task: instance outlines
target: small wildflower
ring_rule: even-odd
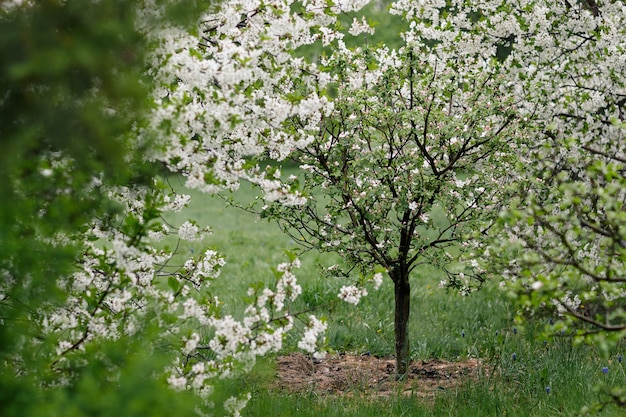
[[[608,374],[609,370],[608,367],[603,367],[602,369],[602,373],[604,374]]]

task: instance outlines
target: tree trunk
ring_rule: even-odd
[[[408,371],[409,361],[409,326],[408,326],[410,310],[410,286],[408,272],[401,271],[393,271],[394,276],[392,278],[394,282],[395,296],[395,336],[396,368],[396,379],[403,379],[406,375]]]

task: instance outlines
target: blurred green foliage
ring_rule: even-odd
[[[0,1],[0,231],[0,412],[1,416],[140,416],[191,415],[197,403],[185,394],[170,391],[165,382],[153,379],[154,372],[165,367],[165,356],[147,349],[145,341],[153,332],[146,328],[141,335],[100,346],[98,351],[86,353],[92,360],[78,368],[72,384],[42,388],[52,364],[42,362],[37,352],[55,348],[42,340],[37,347],[30,342],[38,330],[32,317],[40,306],[63,301],[63,295],[56,286],[56,278],[71,272],[80,254],[80,234],[91,219],[105,218],[119,209],[106,198],[104,185],[148,183],[155,169],[140,161],[142,150],[135,135],[150,107],[151,80],[145,79],[145,56],[148,50],[147,37],[136,29],[136,10],[141,3],[133,0],[43,0],[8,8],[8,2]],[[175,24],[188,24],[197,14],[202,2],[182,1],[164,9],[163,18]],[[115,361],[122,370],[114,379],[107,373],[107,361]],[[16,369],[28,369],[28,375],[15,375]],[[25,361],[19,366],[13,366],[16,360]]]
[[[153,377],[154,371],[167,365],[162,357],[152,354],[141,346],[142,340],[139,336],[107,343],[99,346],[99,352],[89,352],[94,357],[83,367],[73,383],[65,387],[40,387],[41,380],[24,376],[17,377],[4,372],[0,373],[0,413],[5,417],[28,417],[51,416],[76,417],[88,416],[93,417],[116,417],[121,415],[131,417],[192,416],[198,400],[189,392],[177,392],[165,387],[165,383]],[[115,380],[111,380],[106,359],[116,358],[121,371]],[[120,354],[130,351],[136,353],[132,355]]]
[[[143,70],[144,39],[134,28],[133,2],[124,0],[90,2],[87,8],[84,1],[43,1],[32,7],[24,6],[0,16],[0,92],[0,176],[0,196],[3,202],[0,208],[0,255],[3,269],[8,269],[19,280],[28,275],[35,282],[32,287],[52,289],[55,276],[66,271],[73,261],[73,248],[44,245],[37,236],[50,237],[60,232],[71,233],[95,215],[111,208],[103,205],[97,188],[89,187],[95,177],[103,173],[102,181],[111,184],[125,183],[135,176],[137,165],[127,163],[131,139],[129,132],[147,106],[147,90],[150,85],[140,78]]]

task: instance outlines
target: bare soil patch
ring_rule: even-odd
[[[413,362],[410,366],[408,376],[404,381],[395,381],[394,369],[394,360],[366,355],[356,355],[344,354],[327,356],[324,360],[314,360],[301,353],[292,353],[277,359],[278,378],[276,388],[292,392],[300,392],[313,391],[320,394],[337,395],[363,394],[386,397],[398,393],[417,396],[427,399],[432,399],[439,392],[460,386],[462,383],[476,379],[478,375],[479,361],[474,358],[460,362],[450,362],[437,359]]]

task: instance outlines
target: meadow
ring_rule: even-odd
[[[514,302],[498,286],[498,282],[490,282],[479,292],[466,296],[438,287],[442,277],[436,269],[423,266],[412,275],[411,356],[413,361],[434,359],[455,362],[478,359],[480,364],[475,375],[469,376],[454,388],[442,389],[429,398],[403,393],[377,397],[356,384],[341,394],[319,392],[312,388],[293,392],[276,388],[277,358],[297,350],[295,335],[286,341],[283,352],[260,361],[251,376],[237,383],[253,393],[243,415],[254,416],[574,416],[584,408],[610,401],[609,388],[626,386],[626,365],[622,360],[625,344],[607,355],[595,346],[576,345],[566,333],[560,337],[546,337],[543,332],[551,317],[536,316],[523,323],[517,322]],[[236,316],[242,313],[246,288],[259,282],[271,285],[274,278],[271,268],[286,260],[285,250],[298,247],[277,226],[241,209],[230,207],[225,199],[184,189],[182,178],[174,177],[169,180],[175,189],[192,195],[192,201],[187,209],[167,219],[171,224],[179,224],[188,218],[198,219],[200,226],[210,226],[213,232],[203,243],[180,242],[179,253],[184,256],[211,247],[219,248],[227,260],[221,275],[213,284],[216,294],[220,294],[227,313]],[[328,266],[339,261],[334,256],[310,251],[299,255],[303,265],[296,273],[304,292],[292,307],[294,311],[310,310],[330,323],[325,336],[329,355],[341,353],[389,358],[393,356],[393,288],[388,277],[378,291],[373,291],[356,306],[345,303],[337,297],[338,290],[346,281],[321,277],[320,266]],[[244,204],[254,200],[255,192],[249,185],[243,183],[241,189],[233,194],[235,200]],[[593,415],[620,416],[625,411],[610,404],[593,411]]]

